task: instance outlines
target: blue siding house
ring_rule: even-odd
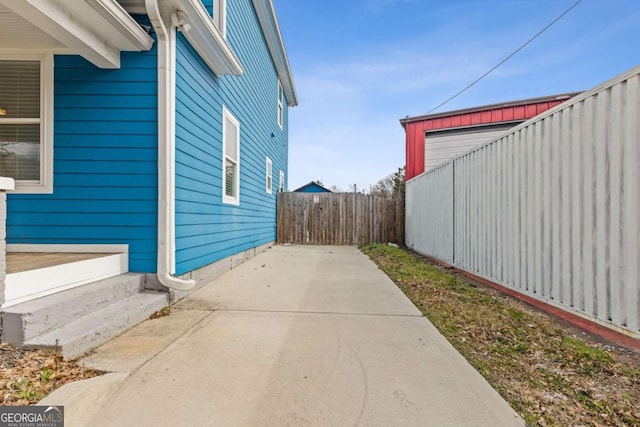
[[[0,297],[3,309],[37,298],[119,274],[141,273],[147,288],[189,290],[211,278],[221,263],[234,264],[275,242],[275,195],[286,188],[288,161],[288,107],[297,105],[297,96],[272,0],[91,0],[61,3],[55,0],[0,0],[0,177],[13,179],[16,188],[6,196],[7,275]],[[31,254],[36,265],[44,253],[72,256],[115,260],[112,266],[79,266],[72,279],[59,278],[33,285],[10,270],[14,254]]]

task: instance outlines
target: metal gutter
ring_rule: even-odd
[[[157,61],[158,81],[158,238],[157,261],[157,277],[161,284],[167,287],[178,290],[191,290],[195,285],[195,281],[179,279],[174,276],[175,272],[175,70],[176,56],[175,27],[167,26],[159,8],[158,0],[146,0],[145,4],[149,18],[156,32],[158,41]],[[169,16],[165,19],[169,21],[173,18]]]

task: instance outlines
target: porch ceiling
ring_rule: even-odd
[[[22,52],[35,50],[79,54],[100,68],[120,68],[120,51],[138,51],[151,49],[153,43],[152,39],[119,4],[116,0],[0,0],[0,51]]]
[[[66,47],[61,43],[7,8],[0,3],[0,48],[5,49],[15,49],[19,51],[39,49],[48,50],[52,49],[64,51]]]

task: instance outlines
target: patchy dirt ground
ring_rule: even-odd
[[[46,350],[26,350],[17,348],[5,343],[0,343],[0,405],[9,406],[28,405],[37,403],[41,399],[66,383],[98,376],[102,373],[79,365],[74,361],[66,361],[57,353]]]
[[[370,245],[362,249],[393,280],[442,333],[531,426],[640,426],[640,354],[628,349],[616,347],[588,335],[497,291],[476,285],[465,279],[447,273],[415,254],[385,245]]]

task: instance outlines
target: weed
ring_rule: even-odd
[[[55,371],[52,370],[47,368],[44,368],[40,370],[39,375],[40,381],[44,383],[47,383],[51,378],[55,372]]]
[[[29,382],[27,381],[29,380],[23,379],[22,378],[18,380],[9,384],[10,388],[17,391],[21,390],[27,386]]]
[[[502,354],[516,357],[515,356],[527,354],[529,352],[530,348],[527,344],[522,343],[511,346],[507,346],[499,350]]]
[[[620,367],[623,374],[623,375],[633,380],[637,380],[640,379],[640,369],[630,366],[624,365]]]
[[[536,426],[540,425],[539,422],[541,418],[539,415],[529,412],[527,412],[524,416],[523,418],[526,426]]]
[[[590,401],[591,400],[591,396],[587,391],[583,390],[579,390],[574,394],[575,399],[582,403],[586,403]]]
[[[515,320],[521,321],[525,319],[526,317],[525,313],[519,310],[509,307],[507,310],[508,315]]]
[[[9,386],[17,395],[21,399],[26,400],[30,402],[39,400],[42,395],[42,393],[34,389],[31,381],[22,378],[18,380],[9,384]]]
[[[40,400],[41,396],[42,398],[42,393],[33,389],[30,385],[28,388],[18,391],[18,396],[21,398],[30,402],[34,402]]]
[[[572,351],[578,358],[588,362],[597,362],[607,366],[613,362],[612,356],[607,351],[578,339],[571,337],[565,337],[562,342],[562,346],[567,349]]]

